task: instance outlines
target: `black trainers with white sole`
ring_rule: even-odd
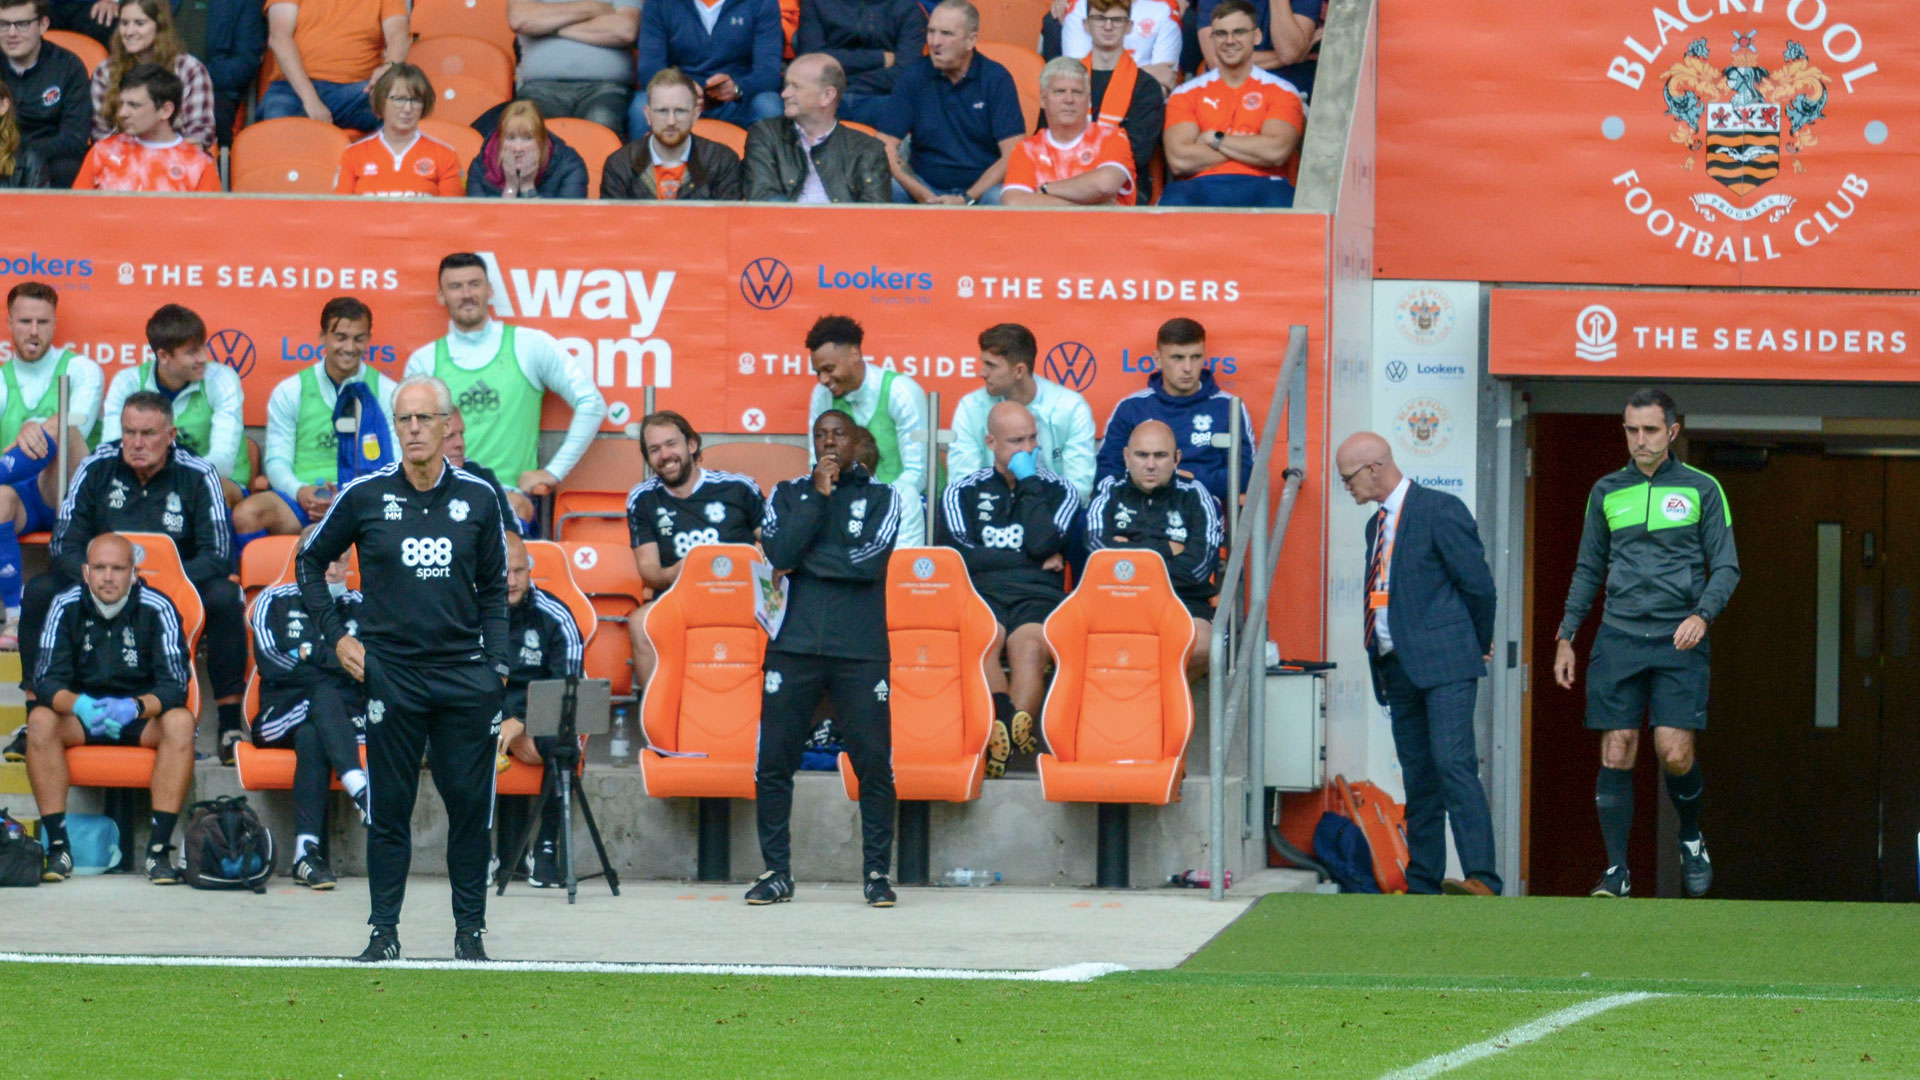
[[[49,848],[45,856],[43,870],[41,878],[42,882],[56,882],[65,881],[74,875],[74,865],[69,845],[59,844]]]
[[[485,962],[490,961],[482,940],[485,930],[476,928],[457,929],[454,944],[454,957],[455,961],[476,962]]]
[[[897,897],[886,876],[877,872],[869,872],[867,880],[864,885],[864,898],[869,907],[889,908],[897,904]]]
[[[330,890],[336,887],[337,879],[330,869],[325,859],[319,855],[317,851],[310,851],[296,860],[291,875],[297,883],[318,891]]]
[[[1626,898],[1630,896],[1630,873],[1624,866],[1610,866],[1598,884],[1591,890],[1590,897]]]
[[[150,882],[155,885],[169,886],[178,884],[182,880],[179,868],[174,865],[172,857],[173,845],[167,845],[158,849],[149,848],[144,859],[144,868]]]
[[[359,813],[363,826],[371,826],[370,786],[363,786],[359,792],[351,797]]]
[[[6,762],[17,763],[25,761],[25,755],[27,727],[23,723],[13,734],[0,755]]]
[[[353,958],[356,961],[369,963],[397,960],[401,954],[401,947],[397,934],[397,928],[392,926],[374,926],[369,941],[362,953]]]
[[[556,844],[547,840],[538,844],[535,850],[528,855],[527,860],[528,884],[534,888],[549,888],[558,886],[562,883],[558,865]]]
[[[787,872],[765,871],[745,895],[746,903],[752,906],[761,906],[790,901],[793,897],[794,887],[791,877]]]
[[[1683,885],[1688,896],[1697,898],[1706,894],[1711,887],[1713,879],[1713,868],[1702,836],[1692,841],[1681,841],[1679,845],[1683,874]]]

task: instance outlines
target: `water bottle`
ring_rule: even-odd
[[[1204,869],[1190,870],[1169,876],[1168,882],[1169,886],[1201,889],[1209,888],[1211,883],[1210,872]],[[1225,873],[1225,887],[1231,888],[1233,874],[1228,869]]]
[[[627,767],[633,763],[633,750],[626,718],[626,708],[620,707],[615,710],[609,748],[612,765],[616,767]]]
[[[1001,883],[1002,875],[998,872],[959,867],[949,870],[944,879],[947,885],[959,887],[982,887]]]

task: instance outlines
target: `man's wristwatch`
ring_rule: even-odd
[[[1047,182],[1042,181],[1039,185],[1038,192],[1043,195],[1047,195]]]
[[[1216,150],[1220,150],[1223,146],[1225,136],[1224,132],[1215,130],[1212,134],[1212,145]]]

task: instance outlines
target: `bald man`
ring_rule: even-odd
[[[28,717],[26,765],[47,844],[42,881],[64,881],[74,872],[64,817],[70,781],[65,749],[84,745],[139,746],[157,751],[151,778],[151,833],[143,870],[154,885],[177,885],[181,875],[173,863],[171,839],[193,770],[195,717],[184,706],[192,671],[177,609],[167,596],[136,579],[132,545],[119,534],[102,533],[88,543],[82,582],[58,594],[50,605],[33,676],[37,702]]]
[[[892,181],[885,146],[879,139],[837,123],[837,114],[848,84],[842,63],[826,53],[806,53],[789,63],[781,93],[784,115],[757,121],[748,131],[743,155],[747,201],[777,201],[807,204],[891,202]]]
[[[1189,657],[1188,674],[1191,679],[1207,671],[1214,598],[1218,592],[1219,552],[1225,538],[1218,503],[1202,483],[1179,472],[1181,453],[1171,427],[1160,420],[1146,420],[1133,427],[1124,452],[1125,473],[1102,480],[1088,508],[1087,535],[1088,549],[1127,548],[1154,550],[1164,559],[1175,591],[1195,620],[1195,643]]]
[[[1003,400],[987,413],[985,443],[992,465],[950,479],[936,522],[936,543],[959,549],[975,587],[994,613],[997,635],[991,654],[997,658],[1004,648],[1009,674],[996,662],[988,663],[987,674],[995,705],[995,718],[988,748],[988,776],[1002,775],[1013,748],[1029,755],[1037,751],[1036,722],[1044,696],[1049,650],[1044,637],[1044,621],[1064,598],[1064,551],[1080,502],[1070,483],[1041,464],[1037,423],[1025,404]]]
[[[1487,799],[1479,779],[1473,722],[1477,685],[1491,657],[1497,593],[1472,514],[1458,497],[1410,482],[1398,469],[1386,440],[1369,431],[1348,438],[1335,454],[1339,478],[1356,502],[1380,504],[1367,526],[1367,571],[1363,631],[1377,701],[1388,708],[1405,786],[1409,892],[1491,896],[1501,892]],[[1464,877],[1443,880],[1446,864],[1445,831],[1450,820]]]

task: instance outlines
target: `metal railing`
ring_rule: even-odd
[[[1230,557],[1224,573],[1210,639],[1208,711],[1210,763],[1210,898],[1224,899],[1227,837],[1226,774],[1229,747],[1236,727],[1245,719],[1249,752],[1240,842],[1244,842],[1264,817],[1265,672],[1270,591],[1293,508],[1306,474],[1307,401],[1306,388],[1308,329],[1302,325],[1290,326],[1287,347],[1258,442],[1243,510],[1240,506],[1240,401],[1230,399],[1229,486]],[[1288,419],[1287,462],[1276,514],[1271,509],[1271,464],[1283,411]]]

